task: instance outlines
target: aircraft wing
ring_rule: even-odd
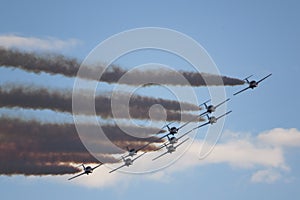
[[[198,127],[196,127],[194,128],[189,131],[188,131],[176,139],[178,139],[178,140],[185,136],[191,132],[196,129],[198,129]]]
[[[109,173],[111,173],[127,165],[125,164],[122,165],[110,171]],[[138,156],[134,159],[131,161],[134,161],[139,158],[147,152],[142,153],[142,154]]]
[[[189,124],[191,122],[200,117],[202,115],[198,115],[189,121],[183,124],[183,125],[178,128],[178,130]]]
[[[110,171],[109,173],[111,173],[127,165],[125,164],[122,165]]]
[[[167,127],[173,123],[175,122],[171,122],[167,124],[162,127],[161,129],[163,129]]]
[[[122,156],[122,157],[118,159],[118,162],[123,160],[123,158],[125,158],[129,157],[129,154],[128,154],[124,156]]]
[[[101,163],[96,166],[91,169],[93,170],[101,166],[103,163]]]
[[[162,136],[156,140],[154,141],[149,143],[149,144],[154,143],[155,143],[160,140],[172,134],[168,133],[166,134],[163,136]]]
[[[258,81],[257,80],[257,84],[264,80],[270,76],[272,75],[272,73],[270,74]]]
[[[167,150],[166,152],[165,152],[162,154],[161,154],[158,156],[152,159],[153,161],[169,153]],[[176,148],[181,145],[189,139],[190,138],[186,138],[186,139],[174,147]]]
[[[149,142],[143,146],[137,149],[136,148],[136,152],[137,152],[145,148],[150,145],[150,144],[160,140],[161,139],[163,139],[161,138],[163,137],[159,138],[153,142]],[[166,137],[165,135],[164,137]]]
[[[140,150],[146,147],[152,143],[154,143],[168,136],[169,135],[170,135],[169,133],[159,138],[153,142],[150,142],[147,144],[138,149],[139,150]],[[194,130],[196,129],[202,127],[200,126],[201,127],[197,126],[199,127],[194,128],[191,130],[187,132],[178,138],[179,139],[188,134]],[[188,122],[187,122],[180,127],[177,129],[179,129],[191,122],[195,119],[196,119],[200,116],[197,116],[197,118],[196,117],[190,121]],[[165,145],[161,145],[160,147],[155,150],[156,151],[157,151],[165,147]],[[165,142],[166,145],[170,144],[168,143],[170,142]]]
[[[186,139],[174,147],[177,148],[178,147],[187,141],[189,138],[186,138]]]
[[[215,106],[215,108],[219,107],[220,106],[226,102],[230,100],[230,98],[229,98],[224,101]]]
[[[249,76],[242,80],[246,80],[253,76],[254,75],[251,75]]]
[[[233,94],[234,95],[236,95],[240,93],[249,89],[251,87],[246,87],[248,88],[245,88]]]
[[[217,120],[231,113],[233,111],[229,111],[224,114],[216,118]]]
[[[161,137],[156,139],[156,140],[149,142],[143,146],[137,149],[136,152],[137,152],[145,148],[150,145],[150,144],[155,143],[168,136],[169,135],[171,134],[169,133],[167,134],[166,134],[162,136]]]
[[[152,161],[153,161],[167,154],[168,152],[167,150],[165,153],[161,154],[158,156],[152,159]]]
[[[83,172],[79,174],[68,179],[69,180],[71,180],[85,174],[87,173]]]
[[[200,128],[209,124],[211,123],[209,122],[207,122],[194,128],[195,129]]]
[[[202,127],[209,124],[209,122],[206,122],[206,123],[196,127],[188,131],[176,139],[178,139],[178,140],[182,138],[193,131]]]
[[[212,100],[210,99],[205,102],[199,105],[199,107],[203,105],[206,105],[206,103],[210,102]],[[205,107],[206,107],[207,106],[205,106]]]
[[[169,141],[165,143],[158,148],[154,150],[157,151],[165,147],[166,144],[167,146],[170,142]]]
[[[130,156],[128,152],[127,151],[125,156],[123,156],[125,153],[121,156],[122,157],[117,160],[117,162],[119,162],[126,158]]]
[[[135,150],[136,152],[136,153],[141,150],[145,148],[150,145],[150,144],[155,143],[164,138],[168,136],[169,135],[171,134],[168,133],[164,135],[159,138],[156,139],[156,140],[149,142],[143,146],[140,147]],[[124,155],[124,158],[129,157],[129,155],[128,153],[125,157]],[[123,159],[121,157],[121,159],[119,161]]]
[[[205,112],[204,112],[199,115],[200,117],[208,113],[206,110]]]
[[[177,140],[181,140],[180,139],[194,130],[198,128],[194,128],[189,131],[185,133],[179,137],[178,136]],[[171,143],[169,141],[165,143],[158,148],[154,150],[157,151],[165,147]]]
[[[133,161],[134,161],[144,155],[146,152],[143,153],[132,160]]]

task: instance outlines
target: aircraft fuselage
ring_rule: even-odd
[[[176,149],[173,145],[169,145],[167,148],[168,152],[171,153],[175,151]]]
[[[93,172],[93,169],[89,166],[85,168],[85,172],[87,175]]]
[[[212,105],[211,105],[207,107],[207,112],[210,113],[215,112],[216,108]]]
[[[217,122],[217,118],[213,116],[209,118],[209,122],[212,124]]]
[[[173,135],[177,133],[178,131],[179,130],[175,127],[172,127],[169,132],[171,133],[169,134],[173,134]]]
[[[258,83],[256,81],[252,81],[249,83],[249,87],[252,89],[258,86]]]
[[[171,137],[169,140],[170,144],[174,144],[178,142],[178,139],[175,137]]]
[[[129,158],[125,160],[125,165],[128,166],[132,165],[133,163],[133,161]]]

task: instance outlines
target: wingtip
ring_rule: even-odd
[[[243,79],[243,80],[247,80],[247,79],[252,77],[253,75],[253,74],[249,76]]]
[[[198,106],[199,107],[200,107],[205,104],[211,101],[211,99],[208,100]]]

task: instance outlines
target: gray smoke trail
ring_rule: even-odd
[[[60,90],[51,90],[44,88],[27,87],[7,85],[0,87],[0,107],[18,107],[34,109],[50,109],[55,111],[72,113],[72,97],[71,92]],[[167,112],[167,121],[179,121],[183,120],[188,121],[195,118],[196,115],[177,112],[182,109],[191,110],[199,110],[199,107],[195,105],[187,103],[179,103],[175,101],[140,96],[132,94],[129,105],[124,105],[122,104],[118,105],[120,110],[124,110],[129,107],[129,110],[132,118],[141,119],[150,119],[149,110],[152,105],[158,104],[163,105]],[[111,109],[111,101],[110,96],[96,96],[95,101],[95,105],[96,113],[104,118],[109,118],[113,117]],[[89,109],[82,107],[78,114],[91,115]],[[120,93],[118,97],[121,101],[124,97],[126,100],[128,94],[124,93]],[[82,101],[84,106],[87,98],[83,93],[79,100]],[[128,118],[126,114],[119,116],[124,118]],[[160,118],[154,116],[153,120],[160,120]],[[181,109],[180,105],[183,105]]]
[[[19,68],[26,71],[37,73],[44,72],[52,74],[60,74],[69,77],[75,77],[79,69],[80,65],[79,61],[75,59],[67,58],[61,55],[55,55],[49,54],[45,55],[41,55],[33,53],[28,53],[19,51],[0,48],[0,66],[5,67],[10,67]],[[167,70],[149,70],[145,71],[136,71],[129,73],[125,82],[121,84],[138,85],[147,82],[148,87],[153,82],[157,82],[168,85],[186,85],[186,82],[179,82],[175,73]],[[181,71],[180,73],[184,76],[191,86],[222,85],[229,85],[231,86],[244,84],[244,81],[239,79],[223,76],[202,73]],[[102,74],[100,81],[111,83],[117,83],[120,79],[127,71],[116,66],[111,67]],[[81,78],[94,80],[98,80],[99,78],[93,67],[87,67],[85,74],[81,76]],[[104,70],[103,66],[96,66],[103,70]]]

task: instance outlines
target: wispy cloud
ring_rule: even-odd
[[[251,180],[253,182],[261,182],[272,183],[282,178],[282,175],[277,171],[273,169],[263,169],[265,170],[260,170],[256,172],[252,175]]]
[[[11,34],[7,34],[5,35],[0,35],[0,46],[4,47],[5,48],[14,48],[30,50],[61,50],[74,47],[80,44],[81,43],[79,40],[75,39],[71,39],[63,40],[51,37],[41,38],[20,36]]]

